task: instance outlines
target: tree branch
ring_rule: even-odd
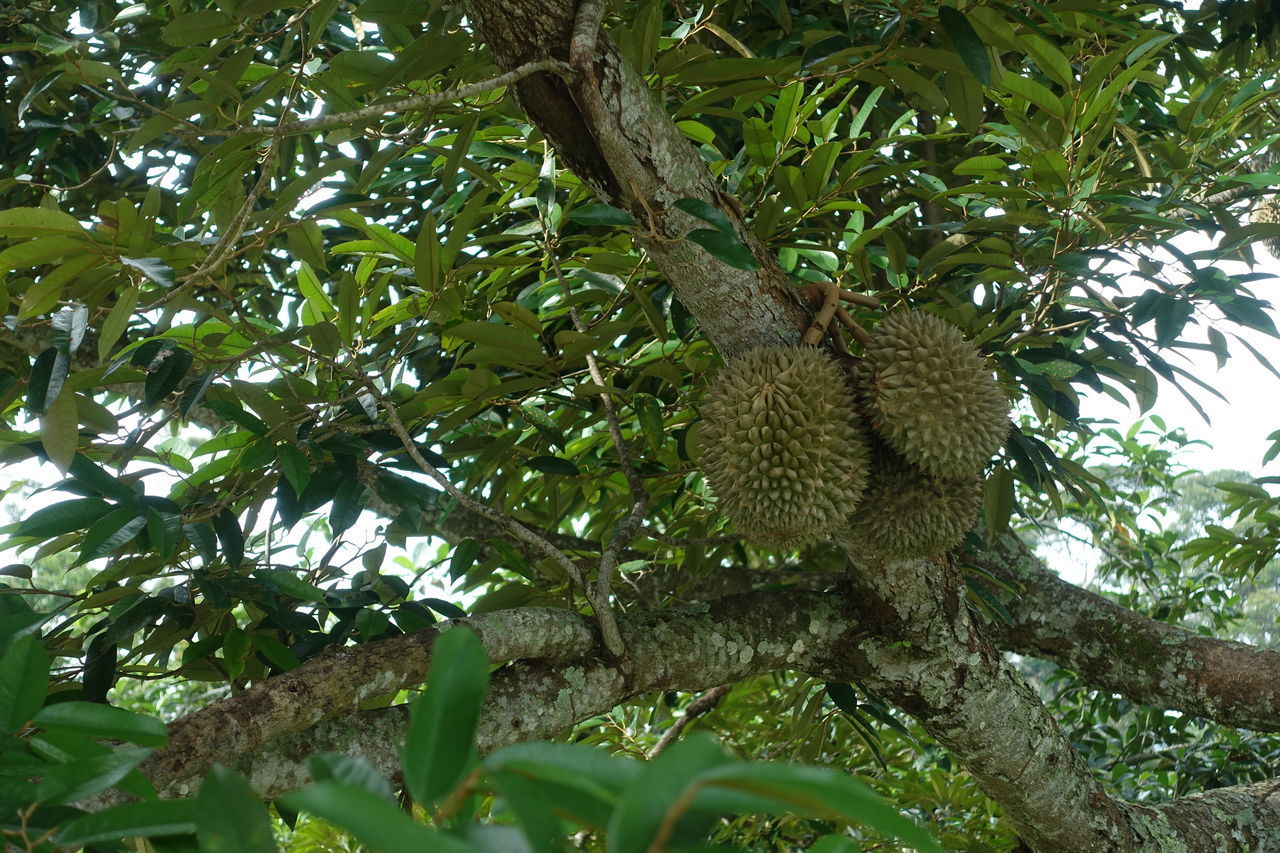
[[[1214,720],[1222,724],[1260,731],[1280,732],[1280,651],[1209,637],[1148,618],[1058,578],[1016,537],[1005,537],[993,551],[975,556],[975,562],[998,576],[1021,584],[1024,593],[1007,607],[1015,622],[1011,625],[992,625],[991,634],[1003,648],[1049,660],[1077,673],[1086,685],[1150,705]]]
[[[439,92],[421,94],[398,100],[372,105],[355,110],[328,114],[312,119],[283,123],[275,126],[243,128],[236,132],[267,135],[278,134],[282,136],[323,131],[338,127],[357,126],[391,113],[419,112],[429,110],[446,103],[454,103],[481,93],[506,87],[534,73],[549,71],[564,74],[569,72],[564,62],[545,57],[524,64],[487,80],[456,87]]]

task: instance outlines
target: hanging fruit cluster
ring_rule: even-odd
[[[719,507],[749,540],[799,547],[845,532],[871,556],[899,558],[939,553],[955,545],[972,526],[980,501],[980,478],[985,465],[1004,442],[1008,429],[1009,403],[979,353],[957,329],[931,313],[903,312],[887,316],[864,344],[865,352],[854,379],[823,350],[807,346],[754,350],[726,367],[713,382],[702,410],[702,468]]]

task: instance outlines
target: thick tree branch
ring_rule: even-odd
[[[574,57],[578,73],[569,82],[549,73],[532,74],[514,85],[518,101],[555,147],[561,159],[605,201],[628,210],[645,231],[638,239],[671,283],[678,298],[699,321],[705,334],[725,357],[759,346],[795,343],[810,321],[784,272],[746,224],[738,204],[722,192],[693,147],[669,118],[655,96],[606,35],[594,40],[594,62],[589,62],[594,19],[584,19]],[[464,4],[502,69],[513,69],[546,55],[569,61],[576,17],[573,0],[530,0],[516,4],[497,0],[475,0]],[[737,269],[717,261],[684,235],[706,223],[673,207],[676,200],[694,198],[715,205],[732,223],[736,235],[761,265],[755,272]],[[587,3],[588,12],[599,4]]]
[[[1210,719],[1228,725],[1260,731],[1280,731],[1280,652],[1200,635],[1178,627],[1153,620],[1059,579],[1015,537],[1006,537],[993,552],[975,556],[981,566],[1024,587],[1021,597],[1008,605],[1015,624],[992,626],[993,637],[1006,649],[1050,660],[1077,673],[1085,684],[1097,689],[1113,692],[1142,703]]]
[[[934,563],[918,561],[866,572],[850,593],[764,592],[622,620],[630,661],[626,669],[604,660],[586,617],[569,611],[538,610],[534,621],[519,623],[521,611],[470,620],[483,635],[492,660],[540,648],[581,656],[571,661],[515,661],[496,672],[478,737],[483,752],[523,740],[547,738],[640,694],[656,690],[700,690],[781,668],[794,668],[829,679],[858,679],[912,711],[935,737],[958,753],[1039,851],[1165,850],[1249,851],[1280,829],[1280,803],[1271,784],[1212,791],[1152,808],[1115,802],[1094,781],[1035,695],[977,634],[965,615],[958,580]],[[363,712],[278,739],[246,753],[221,748],[203,757],[241,766],[265,796],[275,796],[305,783],[305,758],[318,750],[363,756],[388,775],[394,775],[406,711],[400,706]],[[311,713],[318,684],[333,675],[322,660],[290,673],[298,679],[287,692],[300,713]],[[406,637],[360,646],[389,665],[409,648],[423,656],[431,629],[410,643]],[[171,778],[164,785],[170,795],[191,791],[194,778]],[[165,752],[186,747],[179,733]],[[882,586],[894,591],[890,599],[877,592]],[[874,637],[859,627],[876,624]]]
[[[623,664],[605,664],[598,634],[585,616],[570,610],[531,608],[502,611],[444,624],[464,624],[478,632],[493,663],[515,662],[496,673],[478,740],[482,749],[553,735],[634,696],[654,690],[697,691],[779,669],[806,666],[811,656],[852,631],[841,596],[814,592],[751,593],[711,603],[624,617],[619,621],[628,656]],[[407,635],[338,650],[170,724],[170,742],[141,767],[158,788],[178,796],[214,762],[235,764],[267,743],[295,733],[305,733],[284,742],[255,772],[264,793],[282,793],[281,780],[265,778],[281,766],[315,750],[316,744],[345,742],[341,727],[306,731],[321,722],[354,714],[362,701],[422,682],[438,627]],[[358,725],[367,736],[367,714]],[[257,758],[243,766],[257,768]]]

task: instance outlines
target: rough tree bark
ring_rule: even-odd
[[[1114,800],[1091,774],[1035,693],[1003,658],[1001,647],[1047,658],[1076,670],[1088,684],[1142,701],[1260,730],[1280,729],[1280,656],[1162,626],[1059,581],[1020,546],[1011,543],[975,559],[1026,587],[1025,599],[1009,602],[1015,624],[987,634],[964,604],[962,577],[945,561],[916,560],[886,565],[861,563],[856,542],[839,540],[855,565],[846,588],[755,594],[624,618],[627,659],[606,663],[590,621],[570,611],[525,610],[462,620],[478,630],[493,661],[506,664],[497,675],[480,739],[486,748],[551,733],[654,689],[700,690],[778,668],[795,668],[827,679],[858,679],[910,714],[962,761],[1035,849],[1046,851],[1243,851],[1280,849],[1280,801],[1276,783],[1223,789],[1152,808]],[[809,319],[779,266],[746,226],[739,206],[724,194],[665,112],[606,36],[597,38],[598,3],[592,0],[467,0],[466,13],[504,71],[549,56],[576,67],[576,75],[533,74],[514,86],[521,107],[555,147],[560,158],[603,199],[629,211],[646,232],[639,238],[711,342],[727,357],[763,345],[795,342]],[[355,713],[361,697],[420,682],[428,662],[434,630],[336,652],[172,724],[170,744],[143,767],[162,789],[178,794],[213,760],[240,764],[270,796],[305,782],[301,762],[316,747],[362,754],[387,771],[395,768],[395,744],[404,712],[401,708]],[[671,205],[690,196],[718,206],[762,266],[754,273],[729,268],[681,237],[698,223]]]

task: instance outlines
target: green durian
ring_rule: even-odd
[[[1255,224],[1271,224],[1280,223],[1280,200],[1272,198],[1254,209],[1250,216],[1250,223]],[[1280,236],[1265,237],[1262,242],[1273,257],[1280,259]]]
[[[805,545],[826,539],[839,529],[859,503],[868,477],[868,445],[845,374],[824,352],[812,347],[785,347],[752,350],[721,370],[709,389],[698,436],[702,446],[700,465],[719,506],[746,538],[770,544]]]
[[[873,455],[872,471],[861,508],[852,518],[846,537],[853,548],[882,559],[903,559],[940,553],[958,544],[974,524],[981,501],[981,481],[976,474],[961,480],[937,478],[919,470],[887,447],[879,447]]]
[[[978,350],[965,340],[958,329],[936,316],[920,312],[903,312],[886,316],[866,347],[866,390],[874,428],[890,447],[925,472],[948,480],[975,477],[1007,439],[1009,403]]]

